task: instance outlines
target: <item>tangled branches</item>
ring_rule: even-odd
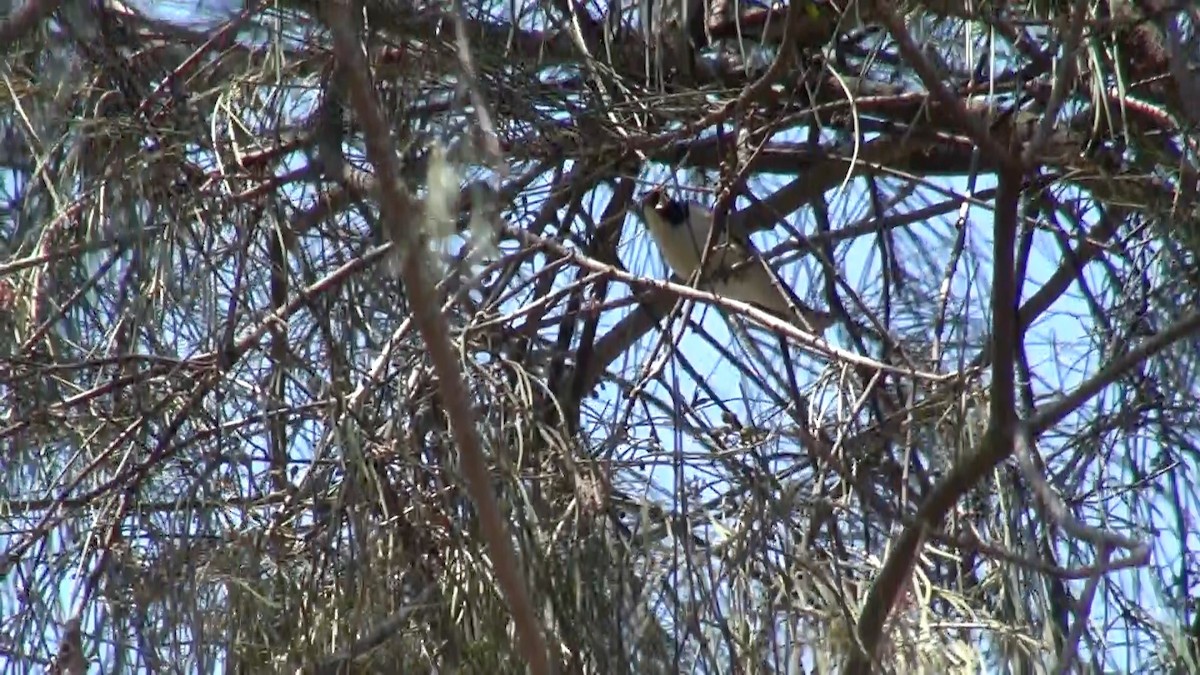
[[[6,659],[63,672],[145,670],[421,670],[615,672],[842,670],[850,672],[970,669],[998,661],[1033,668],[1137,670],[1106,645],[1125,643],[1130,663],[1184,670],[1199,657],[1191,597],[1197,582],[1184,517],[1194,507],[1197,211],[1194,119],[1195,17],[1165,3],[1046,3],[975,10],[938,3],[796,2],[769,7],[719,2],[518,5],[503,15],[473,3],[256,3],[214,22],[157,19],[119,2],[27,3],[0,21],[4,46],[0,292],[3,584]],[[802,334],[760,310],[665,278],[630,206],[649,184],[713,205],[723,225],[751,237],[794,291],[842,319],[826,340]],[[1155,596],[1130,596],[1134,579]]]

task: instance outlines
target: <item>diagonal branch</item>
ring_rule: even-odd
[[[397,240],[392,243],[402,257],[401,274],[412,301],[413,318],[427,346],[440,386],[452,435],[459,447],[468,489],[477,507],[483,533],[492,555],[497,580],[510,606],[521,649],[532,671],[538,675],[552,672],[545,641],[520,571],[520,565],[509,534],[491,489],[491,482],[479,435],[457,357],[450,343],[446,318],[439,311],[422,251],[420,236],[422,205],[402,187],[400,169],[389,128],[380,110],[367,75],[367,65],[350,19],[354,14],[353,1],[339,0],[327,4],[326,20],[331,30],[335,51],[345,77],[348,94],[363,127],[367,153],[380,183],[379,206],[383,219],[392,223],[385,229]]]

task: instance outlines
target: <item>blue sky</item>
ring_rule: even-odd
[[[1069,390],[1101,365],[1101,355],[1092,347],[1093,326],[1075,317],[1086,316],[1089,309],[1074,286],[1034,327],[1028,338],[1030,362],[1044,382],[1034,387],[1042,393]],[[969,299],[971,307],[986,306],[989,293],[991,212],[974,206],[968,218],[970,247],[980,254],[976,265],[967,256],[953,282],[953,296]],[[744,399],[746,383],[735,374],[717,351],[689,330],[677,347],[701,370],[700,374],[726,401]],[[634,216],[628,218],[620,251],[621,260],[633,271],[664,279],[666,270],[647,237],[642,234]],[[839,264],[849,283],[859,289],[877,285],[880,257],[872,242],[860,241],[839,250]],[[921,233],[921,242],[906,244],[906,262],[918,261],[925,252],[937,263],[942,263],[956,213],[934,223],[912,229]],[[1036,236],[1025,297],[1056,269],[1061,257],[1053,240],[1041,232]],[[227,15],[220,3],[165,2],[143,3],[165,18],[185,16],[197,22],[207,22]],[[868,201],[862,195],[859,181],[829,204],[835,228],[867,216]],[[1147,584],[1136,589],[1136,575],[1124,571],[1109,578],[1126,588],[1128,594],[1143,600],[1142,608],[1169,621],[1173,615],[1155,609],[1161,605]],[[809,258],[782,271],[802,296],[821,305],[819,292],[805,293],[808,279],[813,279],[818,269]],[[703,316],[703,326],[723,344],[735,344],[726,323],[714,308],[698,305],[692,311],[692,317]],[[630,364],[614,363],[612,371],[635,373],[648,362],[649,350],[659,338],[654,331],[629,353]],[[657,441],[664,447],[692,455],[705,450],[690,439],[677,437],[664,425],[658,425]],[[689,377],[674,361],[667,363],[666,378],[676,383],[675,390],[689,393],[696,390]],[[613,385],[605,385],[593,408],[618,409],[626,403]],[[1178,546],[1167,537],[1157,539],[1156,560],[1161,564],[1177,555]],[[69,608],[75,601],[74,580],[69,579],[59,600],[64,618],[74,613]],[[669,467],[659,467],[653,476],[657,484],[669,493],[676,478]],[[810,234],[814,228],[806,210],[799,213],[792,222],[797,229]],[[764,233],[755,238],[764,250],[779,242],[779,233]],[[652,381],[647,392],[670,401],[670,389]],[[959,191],[966,189],[965,179],[938,181],[943,188]],[[721,424],[716,408],[706,407],[708,424]],[[8,604],[12,588],[5,585],[0,592],[0,609]],[[756,194],[761,197],[770,192],[771,182],[756,184]],[[625,294],[628,288],[615,283],[609,299]],[[1113,649],[1108,656],[1118,661],[1113,667],[1121,667],[1122,650]],[[975,189],[982,190],[994,186],[990,178],[981,179]],[[1045,457],[1054,451],[1054,443],[1047,442],[1040,448]],[[1105,286],[1097,271],[1089,272],[1099,289]],[[595,204],[601,208],[608,199],[602,189]],[[1119,518],[1127,505],[1117,504],[1111,514]],[[620,318],[614,311],[603,323],[610,325]],[[840,333],[829,337],[837,342],[845,338]],[[680,182],[690,184],[688,176],[680,174]],[[929,192],[929,202],[938,199],[937,193]],[[1094,615],[1098,621],[1103,613],[1102,608]],[[1110,467],[1115,473],[1125,470],[1121,467]],[[1078,594],[1082,582],[1072,586]]]

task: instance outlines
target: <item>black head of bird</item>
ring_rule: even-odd
[[[648,212],[656,215],[666,224],[678,226],[683,224],[688,220],[689,207],[687,203],[671,198],[662,187],[655,187],[644,195],[641,200],[641,204],[644,217]]]

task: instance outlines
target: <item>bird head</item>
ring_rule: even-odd
[[[646,193],[641,199],[641,206],[644,214],[652,212],[665,222],[672,225],[679,225],[687,222],[688,208],[686,204],[671,198],[662,187],[655,187]]]

